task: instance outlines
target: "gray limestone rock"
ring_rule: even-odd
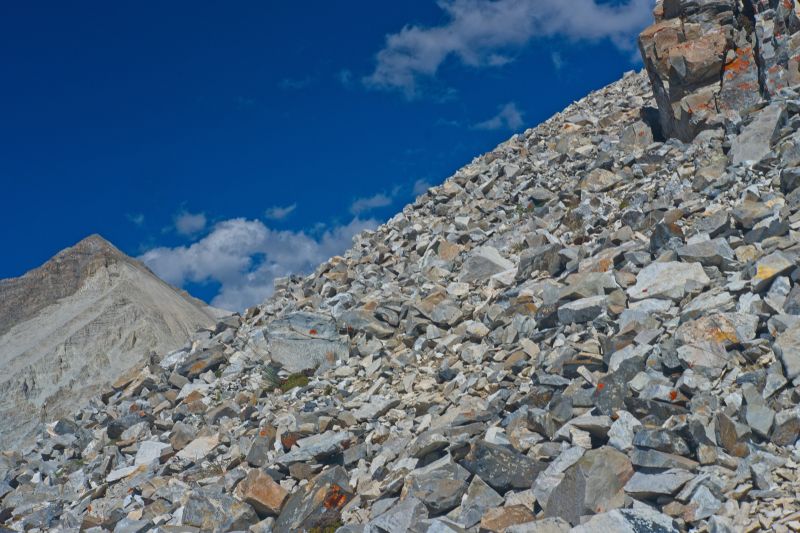
[[[800,324],[797,324],[789,328],[777,337],[774,346],[775,351],[783,364],[784,368],[784,375],[790,380],[796,378],[800,373]]]
[[[659,298],[675,300],[680,300],[688,293],[699,291],[706,287],[711,281],[698,263],[664,262],[666,263],[653,263],[643,269],[637,276],[635,285],[628,289],[628,295],[633,300],[641,300],[649,298]]]
[[[461,461],[461,465],[484,481],[500,494],[504,494],[510,490],[530,489],[539,474],[546,466],[507,447],[483,441],[477,441],[471,448],[469,452]]]
[[[478,476],[474,476],[468,488],[461,505],[461,510],[458,522],[468,528],[474,526],[479,523],[482,517],[487,510],[503,505],[504,499]]]
[[[572,533],[594,533],[600,531],[605,531],[619,533],[676,533],[680,531],[671,517],[647,507],[640,507],[632,509],[617,509],[591,517],[588,521],[572,529]]]
[[[483,282],[494,275],[511,269],[515,267],[514,263],[503,257],[496,248],[489,246],[485,246],[472,251],[464,263],[459,277],[459,281],[468,283]]]
[[[583,323],[589,322],[600,316],[606,310],[607,304],[607,298],[604,296],[594,296],[573,301],[560,306],[557,311],[559,320],[562,324]]]
[[[651,473],[639,472],[635,472],[624,488],[625,492],[636,498],[647,499],[674,495],[689,481],[695,478],[694,474],[682,469],[671,469],[661,472]]]
[[[279,364],[289,372],[293,373],[316,368],[321,365],[332,365],[337,361],[349,358],[349,347],[339,336],[334,319],[324,315],[304,312],[291,314],[284,318],[275,321],[264,331],[270,359]]]
[[[404,483],[402,498],[414,498],[424,503],[431,515],[440,515],[446,513],[459,505],[463,495],[467,492],[470,473],[460,465],[452,462],[452,458],[446,456],[441,460],[411,473]]]
[[[563,479],[550,495],[545,510],[545,516],[562,518],[574,525],[579,525],[581,515],[600,513],[624,506],[624,486],[634,474],[630,461],[626,455],[610,447],[603,447],[587,451],[579,461],[565,472]]]
[[[768,106],[748,125],[742,131],[735,139],[732,144],[730,154],[733,165],[746,163],[751,165],[757,163],[770,154],[772,144],[776,139],[781,125],[787,116],[784,104],[777,102]]]

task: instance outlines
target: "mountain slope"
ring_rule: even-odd
[[[631,73],[471,162],[373,232],[362,233],[343,256],[329,259],[308,277],[279,280],[273,297],[184,350],[168,354],[41,434],[33,449],[0,455],[0,517],[14,530],[98,527],[117,530],[387,533],[577,532],[786,531],[798,528],[800,479],[800,232],[800,84],[731,100],[719,95],[727,56],[757,36],[759,55],[769,53],[769,39],[791,51],[800,35],[769,32],[770,26],[794,28],[795,1],[743,2],[672,0],[658,4],[659,22],[685,33],[657,37],[649,59],[671,61],[670,93],[653,96],[653,73]],[[780,64],[795,69],[795,52],[779,55],[765,72],[780,82]],[[688,112],[704,97],[741,108],[702,107],[702,118]],[[717,33],[719,47],[685,41]],[[699,67],[703,84],[680,85]],[[765,68],[740,61],[736,72]]]
[[[0,444],[6,445],[22,442],[40,418],[51,419],[71,411],[127,370],[145,360],[152,351],[161,352],[182,346],[198,328],[214,326],[214,312],[202,303],[178,292],[155,276],[140,263],[126,256],[96,234],[59,253],[43,265],[18,278],[0,281],[0,416],[4,421],[0,430]]]

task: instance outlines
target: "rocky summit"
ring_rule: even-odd
[[[665,0],[656,6],[657,25],[641,34],[646,72],[630,74],[468,164],[375,231],[361,234],[347,253],[323,263],[311,276],[280,279],[270,300],[199,333],[182,349],[161,354],[140,372],[118,381],[73,414],[48,425],[33,445],[0,455],[0,519],[9,530],[331,532],[345,533],[554,532],[794,531],[800,529],[800,407],[800,169],[800,98],[795,43],[798,5],[792,0]]]
[[[43,265],[18,278],[0,280],[0,447],[23,446],[34,433],[41,420],[51,421],[70,413],[96,395],[100,387],[113,382],[122,374],[145,362],[152,352],[161,352],[182,346],[197,329],[214,326],[219,312],[175,289],[160,280],[142,264],[126,256],[100,236],[94,235],[61,252]]]

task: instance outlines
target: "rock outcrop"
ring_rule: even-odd
[[[214,326],[219,312],[163,283],[142,264],[126,256],[96,234],[59,253],[43,265],[18,278],[0,280],[0,429],[0,445],[6,446],[23,443],[41,420],[52,420],[71,412],[128,370],[147,361],[148,355],[182,346],[198,328]]]
[[[800,18],[795,0],[660,0],[655,10],[656,23],[641,33],[639,43],[658,106],[663,135],[690,141],[702,130],[727,125],[735,127],[748,113],[780,96],[781,90],[800,83]]]

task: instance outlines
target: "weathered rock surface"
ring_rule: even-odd
[[[781,90],[800,82],[797,59],[800,54],[800,23],[794,0],[724,0],[714,1],[678,0],[658,0],[655,24],[643,31],[639,39],[640,48],[658,106],[662,132],[688,142],[703,130],[741,121],[755,106],[782,98]],[[734,164],[759,161],[768,154],[785,112],[782,104],[775,102],[760,113],[734,142],[731,155]]]

